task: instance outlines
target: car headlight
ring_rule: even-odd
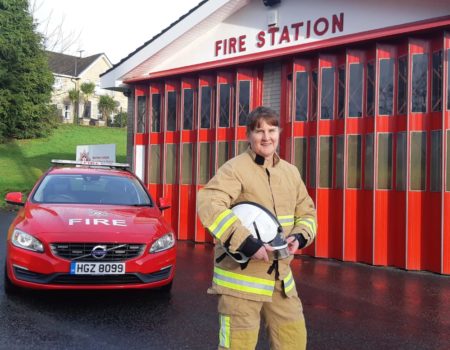
[[[175,244],[175,237],[173,233],[169,232],[154,242],[151,247],[149,251],[150,253],[154,253],[158,252],[172,248]]]
[[[17,229],[15,229],[12,235],[12,239],[11,240],[13,244],[17,247],[37,252],[43,252],[44,250],[43,244],[37,239],[31,235]]]

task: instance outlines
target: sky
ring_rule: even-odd
[[[115,64],[174,22],[198,4],[202,0],[30,0],[33,16],[38,25],[38,31],[49,37],[51,33],[62,33],[62,38],[55,41],[66,45],[73,44],[63,53],[85,57],[104,52],[111,62]],[[59,52],[62,50],[57,46],[53,50]]]

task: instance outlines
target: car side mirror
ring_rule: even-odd
[[[5,197],[5,201],[9,204],[21,206],[24,206],[23,197],[21,192],[9,192],[11,193],[7,193]]]
[[[159,197],[159,204],[158,206],[161,211],[168,209],[171,207],[171,204],[169,199],[161,197],[160,199]]]

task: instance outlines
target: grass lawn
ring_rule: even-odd
[[[28,140],[17,140],[4,144],[0,144],[0,207],[5,207],[4,197],[7,192],[18,191],[28,193],[37,180],[51,165],[51,159],[60,159],[75,160],[76,156],[76,145],[99,144],[116,144],[116,162],[126,162],[126,129],[99,127],[81,126],[62,124],[55,130],[51,136],[47,138]]]

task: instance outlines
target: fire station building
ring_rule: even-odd
[[[171,222],[180,240],[211,242],[212,238],[203,228],[196,214],[196,193],[225,161],[247,149],[245,120],[254,106],[265,105],[279,111],[282,130],[279,149],[280,156],[298,167],[318,212],[318,233],[315,243],[301,252],[308,255],[385,266],[450,274],[450,2],[446,0],[359,0],[205,0],[122,60],[102,75],[102,87],[125,92],[129,97],[129,151],[134,170],[147,186],[154,197],[170,199],[172,207],[163,213]]]

